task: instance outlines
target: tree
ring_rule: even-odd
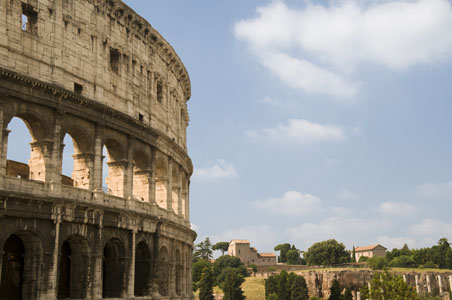
[[[277,292],[278,296],[278,300],[287,300],[290,294],[289,293],[287,290],[287,280],[288,275],[287,271],[283,270],[282,270],[279,275],[279,279]]]
[[[243,276],[248,276],[248,274],[246,268],[243,264],[238,257],[228,256],[230,255],[224,255],[215,260],[213,264],[213,277],[217,277],[222,273],[223,269],[228,268],[230,268],[237,269],[239,273]]]
[[[300,276],[297,275],[292,281],[290,291],[290,300],[308,300],[309,298],[307,285],[305,280],[304,277]]]
[[[330,266],[335,264],[339,264],[349,262],[350,258],[349,252],[345,250],[345,246],[341,243],[338,243],[335,239],[331,239],[326,241],[320,242],[314,244],[304,253],[304,257],[306,258],[308,265],[317,265]]]
[[[279,244],[273,249],[276,251],[280,251],[279,260],[279,262],[283,263],[287,262],[287,258],[286,256],[287,252],[291,249],[291,245],[287,243],[283,243],[285,244]]]
[[[368,259],[367,261],[367,265],[373,270],[383,270],[388,264],[388,263],[385,257],[375,256],[373,257]]]
[[[214,300],[213,292],[213,288],[214,282],[212,274],[211,269],[210,267],[205,267],[202,272],[201,280],[200,281],[199,286],[200,292],[199,296],[199,300]]]
[[[278,284],[278,275],[268,277],[265,281],[265,292],[266,298],[267,300],[271,298],[270,294],[271,295],[275,295],[277,298]]]
[[[210,241],[209,237],[206,237],[204,241],[201,242],[195,246],[195,251],[193,256],[195,261],[198,259],[203,259],[208,260],[212,258],[212,253],[213,253],[212,249],[212,245]]]
[[[353,246],[352,253],[352,262],[355,263],[356,261],[356,253],[355,246]]]
[[[215,250],[220,250],[222,253],[222,257],[226,251],[227,252],[229,247],[229,243],[227,242],[219,242],[214,245],[213,244],[212,250],[217,251]]]
[[[197,261],[192,264],[192,278],[193,282],[197,282],[200,281],[204,268],[209,267],[211,267],[212,263],[211,265],[210,261],[202,259],[198,259]]]
[[[363,299],[381,300],[385,300],[389,299],[394,300],[415,300],[419,298],[414,288],[409,286],[403,279],[402,276],[394,275],[386,271],[384,272],[378,272],[374,274],[370,282],[370,290],[367,284],[360,290]]]
[[[287,250],[286,256],[287,260],[287,264],[294,265],[302,264],[301,263],[300,251],[297,249],[292,249],[288,251]]]
[[[346,288],[346,289],[343,296],[343,300],[353,300],[353,296],[352,291],[350,288]]]
[[[330,296],[328,299],[331,300],[342,300],[341,292],[340,288],[339,283],[335,278],[332,283],[332,285],[330,291],[331,291]]]
[[[224,270],[225,275],[225,278],[221,286],[223,290],[224,294],[223,300],[243,300],[246,298],[245,297],[241,288],[241,285],[244,281],[244,277],[235,270],[231,268]]]

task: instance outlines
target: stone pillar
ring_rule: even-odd
[[[419,295],[420,292],[419,285],[419,275],[415,275],[415,283],[416,291]]]
[[[449,275],[449,286],[451,293],[452,291],[452,275]]]
[[[7,144],[8,132],[6,127],[4,131],[4,118],[3,114],[4,110],[4,101],[3,96],[0,96],[0,145],[2,146],[0,150],[0,186],[3,186],[3,178],[6,174],[6,162]],[[6,137],[6,145],[4,141],[4,140]]]
[[[356,294],[356,296],[357,300],[361,300],[361,296],[359,290]]]
[[[131,258],[129,266],[128,287],[128,291],[127,293],[129,298],[133,298],[134,296],[135,276],[135,269],[136,249],[136,236],[137,230],[133,229],[131,233],[131,243],[130,247],[131,251],[131,255],[130,256]]]
[[[427,274],[426,276],[427,286],[428,293],[431,293],[431,288],[430,275]]]
[[[437,277],[439,289],[440,295],[444,295],[443,294],[442,284],[441,275],[438,275]]]
[[[188,249],[189,253],[188,258],[191,259],[187,262],[189,267],[188,266],[187,279],[187,293],[190,298],[194,297],[193,291],[192,272],[192,268],[190,267],[190,263],[192,259],[192,254],[193,250],[192,247],[189,247]]]
[[[52,218],[55,224],[55,232],[54,247],[51,266],[49,272],[47,288],[47,294],[46,299],[56,299],[57,295],[57,286],[59,251],[59,235],[61,219],[61,207],[55,206],[52,213]]]
[[[405,273],[403,276],[403,280],[406,284],[407,282],[407,278]]]
[[[123,197],[127,199],[132,198],[133,196],[133,150],[131,146],[131,141],[129,137],[127,142],[128,144],[128,150],[126,159],[126,163],[124,166],[124,193]]]
[[[166,208],[168,211],[172,211],[172,188],[173,190],[172,174],[173,162],[171,158],[169,157],[168,156],[167,173],[168,182],[167,187],[167,206]]]
[[[182,175],[183,171],[181,167],[179,170],[178,187],[179,185],[178,192],[178,209],[177,214],[179,218],[183,218],[183,212],[184,208],[182,206],[182,197],[183,181],[183,177]]]
[[[188,225],[189,223],[190,225],[190,212],[189,208],[190,200],[190,180],[187,180],[186,186],[186,190],[185,207],[185,219]]]
[[[94,265],[92,274],[93,281],[92,288],[92,298],[97,299],[102,298],[102,292],[103,286],[102,277],[103,255],[102,231],[103,229],[103,215],[99,215],[99,225],[97,235],[97,240],[95,250],[94,261]]]
[[[103,160],[104,158],[102,154],[103,147],[102,142],[102,130],[101,126],[97,124],[96,126],[95,133],[94,155],[93,174],[93,190],[98,192],[102,191],[102,186],[103,166]]]
[[[53,143],[49,161],[46,165],[46,181],[50,182],[49,188],[51,189],[48,191],[54,195],[57,195],[61,193],[61,184],[62,164],[63,160],[61,148],[61,138],[62,116],[62,112],[58,111],[54,115],[55,122],[54,124],[53,139]]]
[[[156,157],[156,152],[154,147],[152,147],[151,152],[151,160],[150,164],[151,168],[149,175],[149,194],[148,198],[151,205],[155,205],[156,203],[156,199],[155,195],[156,193],[155,185],[156,167],[155,162],[156,164],[155,155]]]

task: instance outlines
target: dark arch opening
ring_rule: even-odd
[[[181,256],[179,250],[176,250],[176,255],[175,253],[176,259],[176,275],[175,281],[176,285],[176,294],[179,296],[181,296],[182,292],[182,283],[183,265],[181,260]]]
[[[135,273],[134,296],[145,296],[149,295],[149,288],[151,268],[151,255],[148,247],[145,242],[140,242],[137,246],[136,250],[135,261]]]
[[[169,279],[170,273],[169,254],[167,248],[163,246],[160,250],[159,253],[159,260],[158,281],[159,291],[160,295],[164,296],[168,296],[169,294]]]
[[[3,251],[2,268],[0,288],[0,299],[16,300],[22,299],[22,293],[24,273],[24,262],[25,248],[21,239],[17,236],[13,234],[7,240],[4,246]]]
[[[71,278],[71,256],[72,250],[68,242],[66,240],[62,246],[60,261],[59,270],[58,294],[57,298],[60,299],[70,298]]]
[[[104,248],[103,273],[103,298],[120,298],[122,293],[124,289],[124,249],[122,244],[120,240],[115,238],[108,241]]]

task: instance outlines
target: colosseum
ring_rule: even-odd
[[[193,167],[186,148],[186,130],[189,120],[187,104],[191,94],[190,80],[183,63],[168,42],[145,20],[119,0],[0,0],[0,245],[3,250],[0,262],[0,299],[193,299],[191,272],[191,257],[195,232],[191,230],[189,219],[189,185]],[[13,146],[7,142],[15,132],[9,126],[13,118],[26,124],[31,137],[28,163],[13,161],[7,157]],[[64,138],[69,135],[74,145],[72,176],[63,176]]]

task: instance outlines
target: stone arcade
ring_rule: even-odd
[[[186,149],[186,129],[189,120],[186,103],[190,97],[190,82],[186,69],[172,47],[147,22],[119,0],[0,0],[0,246],[3,250],[0,262],[0,299],[98,299],[105,298],[134,299],[193,299],[191,276],[191,256],[195,232],[190,229],[189,214],[189,185],[193,167]],[[28,128],[32,139],[28,165],[8,160],[9,122],[15,117],[21,119]],[[61,176],[65,135],[71,136],[74,147],[72,178]],[[105,189],[102,183],[102,173],[108,174]],[[108,164],[108,170],[103,169],[104,157]]]

